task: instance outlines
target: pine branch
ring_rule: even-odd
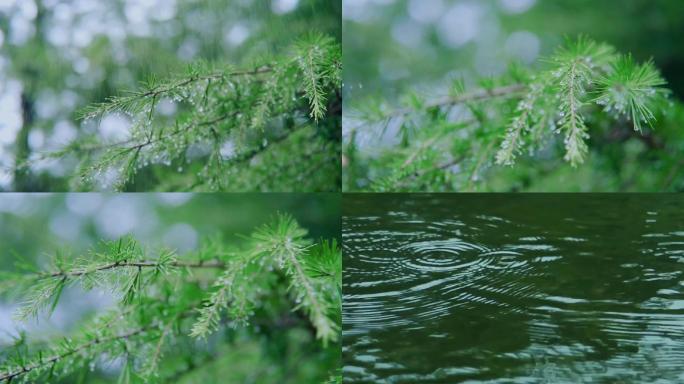
[[[41,276],[58,277],[66,276],[67,277],[76,277],[91,273],[119,268],[125,268],[129,267],[134,268],[158,268],[164,264],[152,261],[141,261],[139,262],[121,262],[106,264],[85,270],[56,271],[56,272],[41,274]],[[225,268],[225,263],[220,261],[200,262],[189,262],[173,261],[165,265],[173,267],[186,268],[216,268],[221,269]]]
[[[229,267],[225,270],[220,278],[214,284],[215,290],[204,305],[199,311],[199,317],[193,326],[190,335],[191,337],[200,338],[205,338],[212,332],[218,329],[223,310],[230,308],[231,318],[239,324],[245,325],[252,312],[256,298],[245,286],[247,283],[246,278],[255,278],[245,272],[247,268],[254,259],[250,255],[233,261]]]
[[[228,160],[228,163],[233,164],[245,163],[250,161],[260,154],[268,150],[273,148],[277,144],[283,142],[289,139],[293,134],[302,129],[306,128],[306,126],[298,126],[271,140],[268,146],[261,146],[245,152]]]
[[[312,34],[299,40],[284,54],[267,58],[256,63],[252,69],[217,68],[217,66],[199,63],[190,67],[187,72],[162,81],[152,77],[137,90],[109,98],[105,102],[85,108],[80,117],[85,120],[121,113],[129,121],[128,138],[114,142],[107,142],[94,136],[74,141],[58,151],[36,155],[15,165],[14,169],[26,169],[42,161],[75,155],[82,159],[73,182],[78,188],[89,189],[98,188],[120,190],[127,188],[141,169],[153,167],[157,169],[171,168],[155,182],[164,185],[177,185],[166,180],[181,180],[194,188],[214,190],[232,187],[235,183],[227,183],[220,180],[229,173],[235,178],[249,178],[251,171],[249,162],[230,162],[233,157],[246,158],[258,148],[272,144],[284,121],[308,126],[302,113],[309,116],[310,122],[325,129],[340,119],[341,111],[328,108],[328,100],[335,100],[340,93],[341,81],[341,48],[332,38],[318,34]],[[277,190],[290,190],[296,187],[291,178],[281,177],[276,173],[269,173],[270,178],[282,185]],[[175,104],[177,112],[169,117],[158,109],[162,101]],[[317,186],[315,190],[329,190],[329,186]]]
[[[298,259],[304,251],[291,242],[286,242],[284,252],[289,261],[292,266],[290,273],[297,283],[301,285],[306,299],[310,304],[310,309],[312,318],[317,331],[317,337],[325,340],[334,339],[336,336],[335,332],[336,328],[330,321],[326,314],[326,310],[318,299],[317,294],[310,280]]]
[[[87,107],[80,112],[79,118],[85,120],[97,118],[109,113],[121,111],[133,114],[139,112],[136,102],[147,99],[151,99],[156,100],[160,97],[169,94],[173,97],[178,97],[178,93],[185,87],[201,81],[221,80],[226,81],[236,77],[249,76],[255,76],[272,72],[273,68],[267,65],[248,70],[211,73],[203,75],[194,75],[187,78],[159,85],[150,85],[148,90],[136,91],[130,91],[124,96],[118,96],[109,98],[104,102]]]
[[[612,72],[597,79],[597,91],[599,95],[594,101],[599,105],[604,106],[604,110],[609,113],[625,116],[633,122],[635,130],[641,133],[643,124],[652,127],[656,119],[653,110],[653,102],[667,95],[668,91],[662,88],[666,83],[654,65],[652,60],[640,65],[634,62],[631,55],[622,55],[612,66]]]
[[[256,232],[252,237],[257,242],[256,251],[260,253],[267,253],[273,256],[282,270],[283,268],[291,279],[291,288],[294,292],[298,307],[303,308],[309,315],[313,324],[317,331],[317,335],[323,342],[336,341],[338,337],[339,325],[328,315],[334,308],[336,301],[327,302],[322,299],[321,293],[335,289],[330,285],[330,281],[316,281],[307,271],[304,265],[311,257],[311,243],[305,240],[306,231],[299,227],[291,216],[281,215],[275,225],[267,226]],[[331,250],[330,256],[334,261],[337,254],[337,250]],[[335,298],[339,292],[335,291],[330,297]]]
[[[560,105],[561,112],[560,129],[566,132],[565,140],[566,154],[563,159],[570,162],[572,166],[576,166],[582,163],[588,150],[585,140],[588,139],[587,128],[580,113],[582,102],[578,96],[585,92],[583,83],[587,81],[580,68],[581,64],[577,62],[573,62],[560,84],[561,89],[567,92],[567,97]]]
[[[59,277],[61,278],[38,281],[31,288],[30,294],[28,295],[20,308],[16,310],[15,317],[20,320],[24,320],[32,317],[36,317],[42,310],[48,310],[50,314],[53,312],[64,288],[68,282],[66,277]]]
[[[541,84],[533,83],[530,87],[529,92],[525,96],[518,104],[516,110],[517,114],[513,118],[504,138],[496,155],[496,163],[502,165],[513,165],[514,161],[524,144],[524,140],[523,135],[531,130],[529,122],[532,119],[541,97],[547,84]]]
[[[19,312],[24,318],[37,316],[44,309],[54,310],[65,286],[72,282],[79,282],[86,290],[96,286],[105,286],[122,295],[117,310],[105,315],[96,317],[75,344],[69,339],[30,354],[17,342],[16,357],[10,356],[0,369],[1,380],[39,380],[57,368],[62,375],[75,367],[107,356],[112,359],[125,357],[126,363],[121,373],[123,379],[138,375],[144,379],[157,377],[170,338],[205,337],[223,325],[246,328],[252,323],[256,326],[268,326],[275,330],[304,326],[314,330],[324,346],[339,339],[341,300],[341,253],[336,243],[315,243],[306,238],[306,233],[290,216],[281,216],[271,225],[260,228],[239,247],[229,246],[219,239],[204,243],[188,260],[178,260],[176,253],[168,250],[149,251],[131,237],[105,242],[76,260],[59,252],[53,259],[54,266],[47,271],[24,274],[34,281]],[[278,296],[286,300],[292,310],[306,315],[271,321],[256,315],[257,310],[267,308]],[[150,331],[154,331],[140,340],[139,351],[132,355],[127,344],[122,342]],[[196,298],[206,280],[213,287],[207,298],[198,302]],[[209,269],[219,272],[199,274],[197,281],[194,274],[171,272],[189,269]],[[193,316],[192,328],[186,329],[180,319]],[[286,289],[292,296],[282,296]],[[6,274],[12,279],[18,279],[12,274]]]
[[[391,124],[397,130],[396,146],[380,146],[380,153],[371,146],[367,146],[367,154],[358,153],[356,142],[347,143],[348,147],[354,149],[355,163],[350,170],[356,179],[349,184],[377,190],[414,190],[422,188],[447,191],[473,188],[473,175],[492,164],[514,166],[518,157],[524,154],[532,155],[556,141],[546,139],[558,134],[563,136],[564,150],[563,159],[575,167],[584,162],[589,151],[590,126],[586,122],[602,121],[606,117],[620,122],[629,121],[640,134],[644,126],[653,127],[657,112],[664,112],[666,91],[665,82],[652,62],[637,64],[627,55],[618,55],[612,47],[581,36],[574,40],[569,40],[552,55],[544,60],[544,68],[525,70],[515,66],[498,78],[482,81],[483,88],[467,91],[463,82],[455,81],[449,96],[425,101],[413,93],[407,95],[406,107],[389,111],[378,99],[363,100],[363,105],[353,116],[361,124],[345,137],[346,141],[359,139],[356,132],[366,125],[375,128],[384,135]],[[462,158],[473,159],[474,168],[456,167],[450,174],[434,172],[443,169],[442,162]],[[463,105],[463,117],[455,117],[449,106]],[[492,141],[499,145],[498,152],[487,151],[486,157],[478,150],[491,147]],[[453,139],[446,140],[448,134],[453,134]],[[422,176],[435,174],[428,180]],[[597,105],[603,109],[604,114],[600,114]],[[407,154],[407,148],[414,148]]]
[[[35,363],[22,367],[15,371],[9,371],[0,375],[0,381],[6,380],[8,383],[19,376],[30,373],[32,371],[49,366],[63,359],[81,352],[93,347],[93,346],[107,344],[114,341],[121,340],[125,340],[142,333],[153,328],[153,324],[148,326],[142,327],[121,334],[104,338],[96,338],[86,343],[74,347],[63,353],[54,355],[46,358],[42,358],[40,362]]]
[[[305,75],[305,80],[307,84],[306,92],[310,102],[311,112],[311,116],[317,121],[321,118],[325,112],[325,97],[323,94],[323,90],[320,84],[319,75],[316,70],[316,50],[309,50],[306,54],[305,59],[301,60],[301,68]]]
[[[250,315],[258,294],[244,287],[246,271],[250,266],[259,270],[278,268],[285,271],[291,280],[290,289],[294,291],[298,308],[304,308],[308,313],[320,339],[325,343],[337,340],[337,333],[339,326],[336,321],[330,317],[331,310],[338,302],[334,295],[322,296],[320,292],[327,292],[334,281],[330,275],[317,282],[316,277],[309,274],[303,260],[313,256],[309,253],[312,243],[304,238],[306,231],[299,227],[290,216],[282,215],[275,224],[261,228],[252,235],[253,243],[250,251],[242,258],[236,259],[233,263],[215,283],[215,289],[200,312],[200,317],[193,327],[191,337],[205,337],[211,332],[217,329],[222,311],[226,309],[230,309],[231,319],[243,324]],[[315,255],[313,259],[320,266],[330,262],[339,251],[332,248],[328,253]],[[333,262],[331,268],[340,271],[339,283],[341,287],[341,267]],[[308,271],[320,271],[324,268],[313,268]]]
[[[326,85],[337,84],[339,75],[334,74],[339,71],[333,58],[329,54],[329,49],[334,45],[333,40],[329,37],[317,34],[314,34],[297,43],[297,53],[296,61],[303,75],[304,87],[304,91],[309,101],[310,111],[310,116],[317,122],[322,119],[326,112]]]
[[[6,366],[7,372],[0,375],[0,382],[6,379],[8,383],[14,379],[37,372],[44,371],[49,367],[51,377],[56,365],[71,357],[78,358],[86,358],[88,351],[96,347],[104,348],[102,353],[112,353],[115,344],[121,341],[127,341],[135,336],[141,335],[147,332],[162,328],[163,332],[157,345],[161,346],[161,340],[174,322],[190,315],[191,311],[184,309],[176,313],[170,312],[169,320],[156,321],[120,332],[114,332],[109,336],[102,336],[103,332],[107,332],[114,322],[121,322],[125,316],[129,316],[133,311],[129,309],[120,313],[112,313],[110,319],[101,324],[96,321],[90,330],[83,332],[83,342],[77,345],[73,345],[71,339],[67,338],[59,345],[50,349],[54,352],[45,358],[43,350],[39,351],[28,363],[22,359],[13,365],[20,367],[14,370],[11,365]]]
[[[152,271],[151,278],[155,278],[162,274],[168,273],[168,268],[225,269],[225,262],[221,260],[201,260],[196,262],[182,261],[176,260],[176,253],[163,249],[156,260],[144,260],[145,252],[137,241],[129,237],[103,243],[104,253],[93,249],[83,258],[79,260],[71,267],[63,267],[56,271],[48,272],[38,272],[31,275],[24,275],[24,279],[32,276],[35,282],[23,304],[15,313],[15,317],[20,320],[36,317],[40,312],[46,309],[48,314],[52,314],[64,287],[76,279],[80,279],[83,285],[87,288],[94,284],[102,284],[102,273],[107,272],[113,275],[116,270],[134,271],[123,290],[122,304],[127,305],[140,293],[143,269]],[[54,260],[56,264],[60,265],[65,263],[58,255]]]
[[[424,106],[425,109],[429,109],[439,107],[443,107],[470,102],[505,97],[510,97],[518,95],[526,89],[526,86],[522,84],[513,84],[505,86],[493,88],[484,88],[476,90],[456,96],[448,96],[428,102]],[[393,113],[396,115],[404,115],[413,112],[409,109],[401,109]]]
[[[420,108],[410,107],[396,109],[385,112],[381,111],[369,114],[367,112],[360,111],[364,118],[368,118],[371,120],[383,120],[396,118],[435,108],[442,108],[476,101],[480,101],[500,98],[515,97],[526,91],[527,86],[523,84],[513,84],[504,86],[492,88],[483,88],[456,95],[451,95],[428,101],[420,104]]]
[[[141,371],[141,376],[147,380],[157,375],[158,370],[160,361],[162,356],[162,347],[168,334],[171,332],[171,328],[172,322],[163,327],[160,337],[156,344],[153,355],[150,359],[146,361]]]

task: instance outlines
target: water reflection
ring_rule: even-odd
[[[684,382],[681,366],[684,356],[684,198],[672,195],[490,196],[449,196],[353,195],[346,198],[343,225],[344,266],[343,349],[345,382],[432,383],[471,382],[475,383]]]

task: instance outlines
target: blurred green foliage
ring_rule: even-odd
[[[433,16],[435,21],[420,23],[419,43],[408,49],[393,37],[393,28],[402,21],[411,20],[408,10],[411,0],[399,0],[390,2],[363,1],[350,3],[364,4],[357,13],[366,15],[362,22],[347,14],[343,20],[344,39],[343,44],[345,91],[345,102],[351,102],[365,95],[381,94],[394,101],[401,93],[423,83],[436,83],[450,72],[472,74],[475,66],[476,54],[481,42],[486,41],[499,44],[490,48],[502,61],[513,56],[504,51],[503,45],[513,31],[530,31],[540,40],[541,54],[550,54],[563,40],[564,36],[587,35],[598,41],[605,41],[621,51],[631,52],[638,61],[644,61],[652,57],[663,72],[671,88],[679,95],[684,94],[684,75],[679,72],[684,55],[678,36],[684,33],[684,3],[677,0],[549,0],[521,1],[533,5],[521,13],[508,13],[500,0],[438,0],[432,4],[440,4],[441,13]],[[474,4],[481,10],[479,36],[455,49],[448,46],[439,36],[437,23],[448,9],[459,4]]]
[[[0,269],[13,269],[13,260],[40,261],[43,254],[50,253],[57,248],[69,247],[75,252],[81,251],[95,244],[101,239],[130,233],[140,240],[152,245],[163,245],[169,229],[178,224],[186,224],[195,231],[198,238],[216,236],[231,238],[266,222],[277,212],[291,213],[303,227],[308,229],[312,238],[339,238],[340,228],[338,216],[341,197],[336,194],[257,194],[181,194],[177,193],[155,194],[58,194],[45,195],[13,194],[0,194],[0,241],[3,245],[0,251]]]

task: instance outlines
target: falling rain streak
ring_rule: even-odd
[[[344,265],[343,354],[345,382],[414,383],[522,383],[639,382],[684,383],[681,364],[684,360],[684,198],[673,195],[466,195],[347,195],[343,223]]]

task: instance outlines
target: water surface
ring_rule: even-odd
[[[343,226],[344,271],[343,352],[345,382],[356,383],[684,383],[684,195],[583,195],[345,195]]]

